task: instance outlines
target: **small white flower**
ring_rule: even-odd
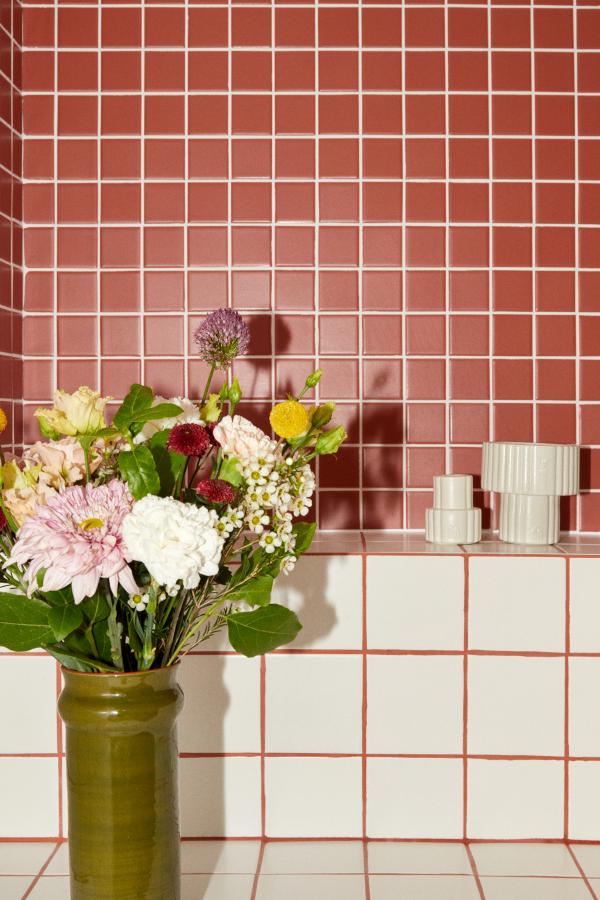
[[[130,595],[128,602],[128,606],[138,612],[144,612],[149,602],[149,597],[147,593],[139,593],[134,595]]]
[[[281,572],[287,575],[292,572],[295,567],[296,563],[296,557],[292,556],[287,556],[282,560],[281,567]]]
[[[269,517],[263,514],[262,510],[258,509],[249,513],[246,520],[248,526],[251,531],[257,534],[261,534],[264,530],[264,526],[269,524]]]
[[[271,531],[263,534],[259,542],[260,546],[264,548],[266,553],[271,555],[275,550],[275,549],[281,546],[282,542],[281,538],[275,533]]]

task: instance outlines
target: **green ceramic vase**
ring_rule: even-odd
[[[146,672],[118,674],[89,674],[63,669],[64,687],[59,702],[59,711],[66,727],[66,743],[71,883],[71,900],[180,900],[179,823],[178,819],[176,718],[184,703],[176,666]]]

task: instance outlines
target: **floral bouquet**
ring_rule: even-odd
[[[0,594],[0,645],[17,652],[42,647],[66,667],[85,672],[128,672],[171,666],[187,652],[226,626],[232,647],[248,657],[264,653],[293,640],[301,626],[293,611],[270,601],[276,576],[292,570],[298,557],[309,548],[316,525],[295,521],[309,513],[316,480],[309,462],[319,455],[334,453],[346,437],[343,427],[331,428],[332,402],[309,407],[300,400],[321,378],[320,370],[309,376],[300,394],[275,405],[269,415],[275,439],[235,412],[243,394],[236,378],[228,378],[219,393],[209,393],[214,372],[228,369],[235,358],[247,352],[250,331],[234,310],[222,309],[208,315],[194,336],[200,355],[211,366],[201,401],[156,397],[150,387],[134,384],[108,426],[105,417],[106,398],[84,386],[72,394],[57,390],[53,408],[35,411],[43,439],[26,450],[20,459],[0,459],[0,574],[5,586]],[[7,424],[0,409],[0,432]]]

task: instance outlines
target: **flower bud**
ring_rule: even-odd
[[[242,391],[237,377],[234,377],[228,391],[228,399],[234,410],[242,398]]]
[[[320,368],[307,377],[305,384],[306,388],[309,389],[316,387],[320,380],[322,376],[323,372]]]
[[[221,402],[218,394],[210,394],[206,403],[202,407],[200,411],[200,415],[203,421],[209,423],[218,421],[221,413]]]
[[[343,426],[339,426],[322,433],[317,439],[315,446],[315,453],[318,455],[323,455],[335,453],[343,442],[347,439],[347,434]]]
[[[315,408],[312,414],[311,424],[313,428],[323,428],[331,420],[335,407],[335,403],[328,402]]]

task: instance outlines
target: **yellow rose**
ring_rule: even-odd
[[[275,405],[272,410],[269,417],[270,423],[275,433],[279,436],[288,440],[296,438],[303,434],[308,430],[310,423],[310,417],[309,413],[304,406],[296,400],[288,400]]]
[[[38,409],[35,413],[43,433],[50,436],[53,432],[68,436],[94,433],[106,427],[106,423],[104,419],[104,411],[108,398],[102,398],[100,394],[83,385],[73,395],[59,389],[55,392],[53,409]]]

